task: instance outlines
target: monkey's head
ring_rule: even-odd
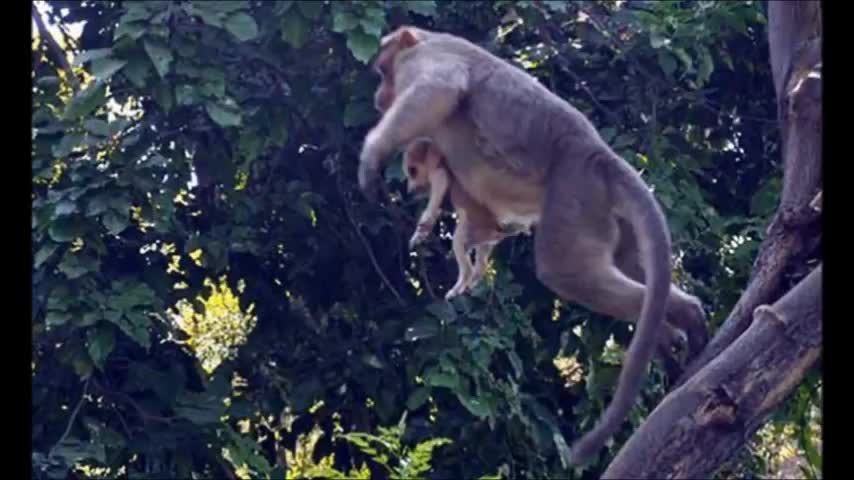
[[[420,192],[428,188],[430,183],[429,175],[431,171],[438,167],[441,160],[441,156],[428,140],[422,140],[418,139],[410,143],[404,153],[403,164],[404,174],[407,180],[407,192],[410,193]]]
[[[395,98],[394,77],[395,60],[399,53],[417,44],[426,37],[427,32],[417,28],[408,26],[403,26],[382,38],[380,46],[380,51],[373,63],[373,68],[381,77],[381,82],[375,94],[374,107],[382,113],[387,112]]]

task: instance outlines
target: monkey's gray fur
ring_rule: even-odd
[[[403,26],[384,39],[378,67],[385,78],[377,94],[377,106],[386,112],[366,138],[360,158],[359,185],[369,198],[374,198],[383,163],[397,150],[419,137],[429,137],[446,157],[446,165],[465,191],[495,214],[501,224],[535,225],[535,254],[537,277],[562,298],[580,303],[594,311],[638,324],[613,398],[599,423],[572,446],[573,463],[586,464],[622,424],[643,386],[648,365],[657,348],[662,351],[681,340],[680,328],[687,335],[689,355],[697,355],[709,338],[700,301],[671,284],[671,239],[662,210],[637,172],[603,141],[594,127],[582,113],[540,84],[534,77],[468,41],[452,35]]]

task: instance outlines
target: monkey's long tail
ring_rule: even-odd
[[[625,161],[619,160],[615,169],[615,184],[618,212],[630,221],[636,232],[645,270],[645,297],[632,342],[626,354],[617,389],[611,402],[597,425],[577,441],[571,450],[573,464],[580,466],[586,464],[618,429],[629,413],[645,382],[647,368],[656,350],[660,329],[665,317],[671,280],[671,239],[664,215],[658,203],[638,174]]]

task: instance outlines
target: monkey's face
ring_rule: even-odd
[[[376,109],[382,113],[385,113],[391,105],[395,97],[394,88],[394,75],[393,68],[395,55],[400,51],[398,42],[392,39],[382,49],[377,59],[374,63],[374,70],[381,76],[381,82],[375,94],[374,103]]]
[[[394,63],[395,59],[400,52],[416,44],[417,40],[414,33],[406,28],[402,28],[397,31],[387,36],[382,40],[380,52],[373,64],[373,68],[381,77],[381,82],[375,94],[374,103],[375,107],[379,112],[384,113],[389,109],[395,98],[394,77]]]

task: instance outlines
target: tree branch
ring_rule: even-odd
[[[79,90],[79,82],[74,73],[73,70],[66,57],[66,53],[59,45],[47,29],[34,3],[31,10],[33,19],[36,24],[39,35],[47,44],[49,49],[53,52],[59,65],[65,72],[70,85],[76,94]]]
[[[817,221],[819,213],[809,205],[821,187],[821,100],[821,78],[811,74],[820,60],[819,40],[813,36],[820,26],[802,26],[796,22],[821,22],[813,13],[816,2],[799,2],[771,1],[769,5],[769,43],[773,46],[770,54],[777,96],[783,147],[784,179],[780,205],[767,231],[767,236],[760,249],[748,286],[727,319],[704,351],[688,367],[676,386],[682,384],[730,345],[750,325],[752,311],[760,304],[771,302],[780,295],[785,272],[793,260],[800,255],[816,234],[805,227]],[[794,75],[782,72],[807,72]],[[800,40],[789,38],[802,35]]]
[[[709,478],[722,463],[761,427],[771,412],[782,403],[820,358],[822,341],[822,266],[820,265],[774,305],[760,305],[752,314],[755,320],[747,332],[736,340],[727,350],[682,386],[670,394],[653,412],[612,461],[602,478]]]
[[[68,437],[75,421],[84,402],[87,394],[88,387],[91,377],[90,377],[85,380],[80,398],[72,412],[65,430],[54,446],[50,451],[49,456],[52,457],[57,449]]]
[[[821,237],[813,223],[820,217],[821,187],[821,77],[815,73],[821,60],[817,56],[820,39],[813,35],[821,30],[819,17],[813,14],[818,2],[783,2],[776,0],[769,3],[769,39],[783,144],[784,180],[781,202],[758,254],[748,286],[731,313],[708,346],[687,369],[674,388],[623,447],[606,471],[603,478],[707,478],[759,429],[771,411],[779,406],[817,362],[821,353],[822,313],[821,309],[822,267],[818,267],[772,306],[767,305],[783,295],[785,274]]]

